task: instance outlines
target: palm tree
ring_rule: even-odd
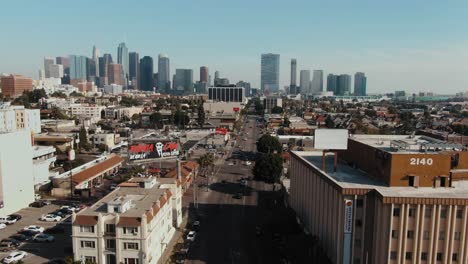
[[[211,166],[212,168],[214,165],[214,158],[212,154],[210,153],[206,153],[197,159],[197,163],[198,163],[201,169],[204,173],[205,177],[206,176],[207,168]]]

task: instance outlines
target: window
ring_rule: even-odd
[[[393,239],[398,239],[398,231],[396,230],[392,230],[392,231],[391,235]]]
[[[454,262],[458,261],[458,254],[457,253],[453,253],[452,256],[452,261],[456,261]]]
[[[393,213],[394,218],[395,217],[399,217],[400,215],[400,208],[396,207],[395,209],[394,207]]]
[[[94,233],[94,226],[80,226],[80,232],[90,233]]]
[[[139,259],[135,258],[125,258],[124,260],[124,264],[139,264]]]
[[[462,218],[463,214],[463,210],[462,209],[458,209],[456,215],[457,218],[460,219]]]
[[[432,208],[426,208],[425,211],[425,218],[430,218],[432,213]]]
[[[137,234],[138,232],[138,228],[136,227],[124,227],[123,230],[123,234]]]
[[[412,252],[406,252],[405,255],[405,259],[407,260],[411,260],[412,258]]]
[[[116,240],[114,239],[107,239],[106,242],[106,249],[115,249],[116,247]]]
[[[364,203],[363,199],[357,199],[356,202],[356,208],[362,208],[363,207],[363,203]]]
[[[81,248],[95,248],[95,241],[83,241],[85,240],[81,241]]]
[[[390,257],[392,260],[396,260],[397,258],[397,252],[395,251],[391,251],[390,253]]]
[[[413,208],[409,208],[409,209],[408,213],[409,217],[414,217],[415,215],[416,210]]]
[[[439,253],[441,252],[437,253],[436,257],[437,261],[442,261],[443,259],[443,253]]]
[[[97,263],[96,262],[96,257],[94,256],[85,256],[84,258],[85,262]]]
[[[138,250],[139,246],[138,248],[138,243],[137,243],[128,242],[124,243],[124,249],[134,250]]]
[[[105,227],[105,232],[108,233],[115,233],[115,224],[106,224]]]
[[[423,236],[423,240],[429,240],[430,233],[429,232],[429,231],[424,231]]]
[[[427,260],[427,255],[428,257],[427,252],[422,252],[421,255],[421,260],[425,260],[423,261]]]
[[[440,231],[439,234],[439,240],[445,240],[445,231]]]
[[[409,239],[413,239],[414,237],[414,231],[410,230],[408,230],[407,233],[407,238]]]
[[[441,209],[440,216],[441,214],[441,218],[446,218],[447,214],[447,209]]]
[[[460,240],[461,234],[461,232],[455,232],[454,235],[454,240]]]

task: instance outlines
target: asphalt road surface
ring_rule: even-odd
[[[246,117],[241,135],[237,139],[237,145],[221,160],[217,162],[213,175],[209,177],[209,188],[203,185],[208,179],[199,176],[197,182],[202,186],[197,188],[198,208],[193,210],[200,220],[201,224],[196,239],[191,245],[187,259],[187,263],[278,263],[263,254],[261,242],[256,235],[256,226],[259,225],[259,220],[264,213],[262,208],[259,204],[259,196],[271,190],[273,185],[251,180],[247,180],[247,186],[243,186],[239,180],[243,178],[252,177],[253,155],[256,151],[256,142],[260,132],[254,116]],[[246,159],[252,161],[252,165],[245,165]],[[233,197],[242,192],[240,197]],[[194,221],[197,216],[189,220]]]

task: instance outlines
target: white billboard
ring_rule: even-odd
[[[346,150],[348,142],[348,129],[316,129],[314,139],[314,149],[340,150]]]

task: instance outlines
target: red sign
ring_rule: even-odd
[[[216,128],[215,133],[221,135],[226,135],[228,132],[227,128]]]
[[[152,144],[139,144],[137,145],[131,145],[129,151],[131,153],[149,152],[152,152],[154,149],[154,145]]]
[[[241,109],[238,107],[234,107],[233,110],[235,112],[237,112]]]

